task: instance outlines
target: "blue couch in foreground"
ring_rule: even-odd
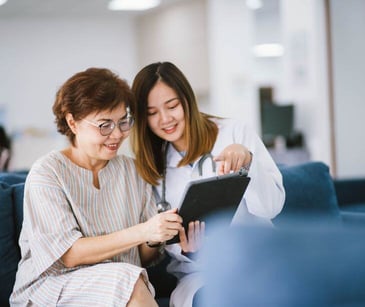
[[[339,207],[334,183],[329,173],[328,167],[320,162],[310,162],[301,165],[288,167],[281,166],[280,170],[283,176],[284,186],[286,190],[286,199],[283,211],[273,222],[279,228],[286,227],[288,219],[294,216],[298,221],[312,223],[317,226],[336,225],[348,226],[354,223],[365,226],[365,218],[360,215],[351,216],[344,219]],[[23,196],[26,173],[0,173],[0,282],[2,286],[0,292],[0,306],[7,306],[8,298],[12,290],[20,254],[18,243],[17,244],[23,218]],[[176,278],[166,273],[167,258],[162,263],[147,270],[156,289],[156,296],[160,306],[168,306],[168,297],[176,283]],[[233,255],[227,254],[225,260],[229,262]]]
[[[365,306],[365,246],[363,242],[365,234],[365,227],[345,227],[333,224],[319,226],[315,223],[303,223],[292,216],[284,227],[270,228],[252,226],[223,228],[216,224],[213,232],[207,239],[202,255],[204,288],[200,292],[199,301],[199,307],[208,306],[216,306],[235,307],[239,306],[286,307],[300,306],[305,307],[361,307]]]
[[[364,221],[365,215],[365,179],[361,178],[348,178],[346,179],[335,179],[334,181],[335,189],[339,207],[341,212],[342,217],[345,222],[349,221],[352,224],[357,223],[362,226]]]

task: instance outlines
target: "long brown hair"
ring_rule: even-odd
[[[186,122],[184,135],[187,146],[187,150],[186,154],[179,163],[178,166],[183,166],[193,162],[200,156],[211,151],[217,138],[218,129],[215,123],[210,119],[212,116],[200,112],[198,108],[196,99],[192,88],[183,73],[173,64],[169,62],[157,62],[144,67],[136,76],[133,82],[132,89],[135,95],[136,106],[135,108],[136,124],[134,128],[131,132],[131,142],[133,151],[136,157],[136,163],[137,169],[143,178],[148,182],[154,185],[158,184],[158,181],[162,176],[164,166],[164,157],[163,146],[164,140],[154,134],[149,127],[147,118],[148,96],[150,92],[157,82],[160,81],[170,87],[176,92],[184,110],[185,122]]]

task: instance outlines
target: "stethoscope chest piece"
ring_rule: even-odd
[[[157,207],[158,213],[160,213],[168,210],[171,209],[171,206],[169,202],[163,200],[157,203]]]

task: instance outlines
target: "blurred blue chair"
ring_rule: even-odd
[[[283,178],[283,183],[286,193],[286,197],[283,210],[273,221],[276,226],[280,226],[288,220],[296,218],[301,220],[308,219],[319,224],[325,225],[330,223],[333,224],[341,224],[342,220],[340,211],[337,200],[334,184],[327,165],[322,162],[309,162],[300,165],[290,166],[281,165],[279,168]]]
[[[303,223],[293,219],[292,224],[288,223],[284,226],[279,228],[247,227],[234,227],[221,229],[218,225],[208,239],[203,252],[204,276],[206,286],[201,290],[197,306],[223,306],[228,307],[247,306],[258,307],[263,306],[278,307],[308,306],[313,307],[336,306],[356,307],[365,306],[365,247],[364,240],[365,232],[364,228],[348,227],[333,224],[319,227],[317,223]]]
[[[354,178],[338,179],[334,179],[334,184],[336,192],[339,207],[341,214],[342,220],[347,224],[352,224],[356,223],[359,225],[365,226],[365,177],[361,178]]]

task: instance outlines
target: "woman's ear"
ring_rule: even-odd
[[[71,113],[67,113],[65,118],[68,125],[71,130],[75,135],[76,133],[77,128],[76,125],[76,121],[74,119],[72,114]]]

